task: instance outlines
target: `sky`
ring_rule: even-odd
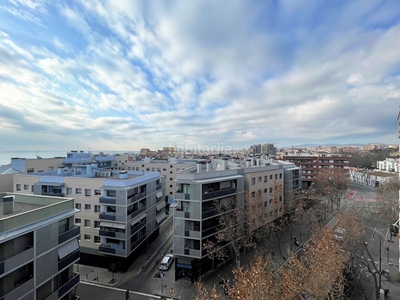
[[[346,0],[324,1],[317,0],[197,1],[94,1],[46,1],[6,0],[0,3],[0,150],[9,151],[17,150],[98,149],[123,150],[156,149],[166,146],[193,148],[212,147],[242,149],[256,143],[274,143],[280,147],[308,143],[321,144],[398,143],[397,117],[400,103],[400,0]]]

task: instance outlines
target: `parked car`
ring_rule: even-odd
[[[160,264],[159,269],[161,271],[165,271],[169,270],[169,269],[172,264],[174,260],[174,258],[173,254],[168,254],[164,256]]]

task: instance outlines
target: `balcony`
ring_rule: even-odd
[[[203,238],[214,234],[217,233],[217,232],[219,228],[219,226],[215,226],[217,227],[210,228],[205,230],[203,230],[202,234]]]
[[[146,195],[146,191],[145,190],[144,192],[134,195],[130,198],[128,198],[128,205],[145,197]]]
[[[185,230],[185,237],[198,238],[200,238],[200,231],[189,230]]]
[[[116,204],[116,199],[117,198],[113,197],[104,196],[99,198],[99,203],[102,204]]]
[[[99,252],[102,253],[100,252],[107,254],[113,254],[122,256],[126,256],[126,251],[123,247],[121,243],[121,245],[116,244],[118,245],[112,244],[114,245],[108,244],[101,244],[99,247]]]
[[[162,184],[161,183],[156,185],[156,190],[158,190],[162,189]]]
[[[180,200],[180,199],[184,200],[182,199],[186,200],[190,200],[190,194],[177,192],[175,194],[175,200]]]
[[[108,230],[102,229],[99,230],[99,235],[102,236],[113,237],[121,239],[125,239],[125,232],[120,232]]]
[[[143,205],[142,207],[134,211],[127,217],[128,221],[132,220],[132,219],[140,214],[145,211],[146,211],[146,205]]]
[[[115,213],[111,213],[103,212],[99,214],[99,219],[102,220],[109,220],[114,221],[116,220],[116,216]]]
[[[58,242],[59,244],[68,240],[72,238],[77,237],[80,235],[80,226],[74,226],[73,228],[65,232],[60,234],[58,238]]]
[[[1,262],[0,263],[0,275],[23,264],[26,264],[26,262],[34,258],[34,249],[35,248],[31,247]]]
[[[74,263],[80,259],[80,250],[78,249],[76,250],[58,262],[58,269],[59,271],[68,266]]]
[[[80,279],[80,275],[77,273],[73,273],[73,277],[67,282],[59,288],[58,293],[60,299],[64,294],[65,294],[71,290],[77,285],[79,284]]]
[[[187,255],[191,256],[200,257],[201,255],[201,251],[199,250],[187,248],[184,249],[184,254]]]
[[[59,197],[64,197],[65,194],[61,192],[42,192],[42,195],[48,196]]]
[[[202,194],[202,198],[203,200],[207,200],[209,199],[221,197],[236,193],[236,188],[228,188],[230,189],[226,189],[217,191],[207,191]]]
[[[32,276],[31,277],[30,279],[22,283],[15,285],[13,290],[12,290],[2,297],[0,300],[10,300],[21,299],[22,297],[23,296],[29,292],[34,288],[34,280]]]
[[[210,210],[205,211],[202,213],[202,217],[203,219],[211,217],[217,214],[217,210],[216,209],[212,209]]]
[[[146,235],[143,235],[143,236],[139,238],[134,242],[131,245],[131,251],[132,251],[136,248],[146,239]]]

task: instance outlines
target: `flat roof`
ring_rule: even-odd
[[[0,219],[2,218],[11,216],[25,212],[26,212],[42,207],[47,205],[39,204],[27,203],[16,201],[14,201],[14,203],[13,212],[9,214],[4,214],[3,203],[0,202]]]

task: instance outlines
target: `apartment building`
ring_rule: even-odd
[[[327,169],[342,170],[348,173],[349,164],[351,157],[346,155],[334,154],[330,154],[312,155],[299,153],[298,155],[285,156],[283,160],[291,162],[302,168],[302,180],[303,188],[310,187],[312,183],[316,181],[318,174],[321,170]]]
[[[258,211],[262,211],[267,222],[271,222],[280,218],[285,214],[285,201],[284,174],[292,174],[296,171],[298,177],[294,176],[287,180],[292,183],[291,187],[293,191],[301,188],[301,170],[293,164],[285,162],[262,160],[258,158],[247,158],[243,160],[231,160],[224,158],[214,160],[208,163],[200,162],[195,166],[177,173],[176,182],[177,190],[174,194],[174,199],[178,202],[174,214],[174,253],[176,257],[175,279],[179,278],[184,274],[188,275],[192,281],[197,280],[204,273],[218,266],[219,260],[209,260],[207,251],[202,246],[208,241],[217,241],[215,236],[218,231],[220,215],[234,213],[242,213],[247,208],[246,203],[256,203],[257,207],[250,208]],[[248,220],[251,224],[250,230],[254,230],[258,227],[256,220]],[[244,229],[238,226],[238,232]],[[293,182],[298,182],[296,187]]]
[[[63,158],[38,158],[34,159],[20,158],[12,158],[11,163],[4,165],[0,166],[0,192],[13,192],[13,182],[14,174],[23,173],[40,172],[52,170],[56,170],[58,166],[62,165]]]
[[[78,242],[79,226],[74,225],[73,218],[77,211],[74,207],[74,200],[70,198],[64,198],[21,194],[4,193],[0,195],[0,299],[5,300],[23,299],[52,300],[58,299],[67,300],[77,299],[74,292],[75,287],[79,284],[79,274],[73,272],[73,264],[79,261],[80,253]]]
[[[123,165],[121,165],[121,169],[131,171],[154,172],[158,172],[165,177],[165,194],[167,198],[172,198],[174,190],[174,181],[176,178],[176,174],[181,171],[196,165],[196,162],[185,161],[175,158],[170,158],[165,160],[150,158],[145,158],[138,161],[128,161]]]
[[[58,168],[57,172],[51,172],[20,174],[14,176],[14,191],[42,195],[74,197],[75,201],[75,206],[79,211],[75,216],[75,224],[80,226],[81,230],[80,244],[81,248],[81,263],[106,267],[109,263],[117,260],[127,262],[126,267],[134,258],[134,254],[141,246],[146,245],[146,240],[158,235],[159,224],[166,218],[165,210],[164,179],[158,172],[146,172],[122,171],[99,168],[97,162],[89,164],[72,164],[68,166]]]
[[[381,161],[377,161],[377,168],[379,171],[392,172],[399,173],[399,168],[398,159],[392,158],[386,158],[385,160]]]

